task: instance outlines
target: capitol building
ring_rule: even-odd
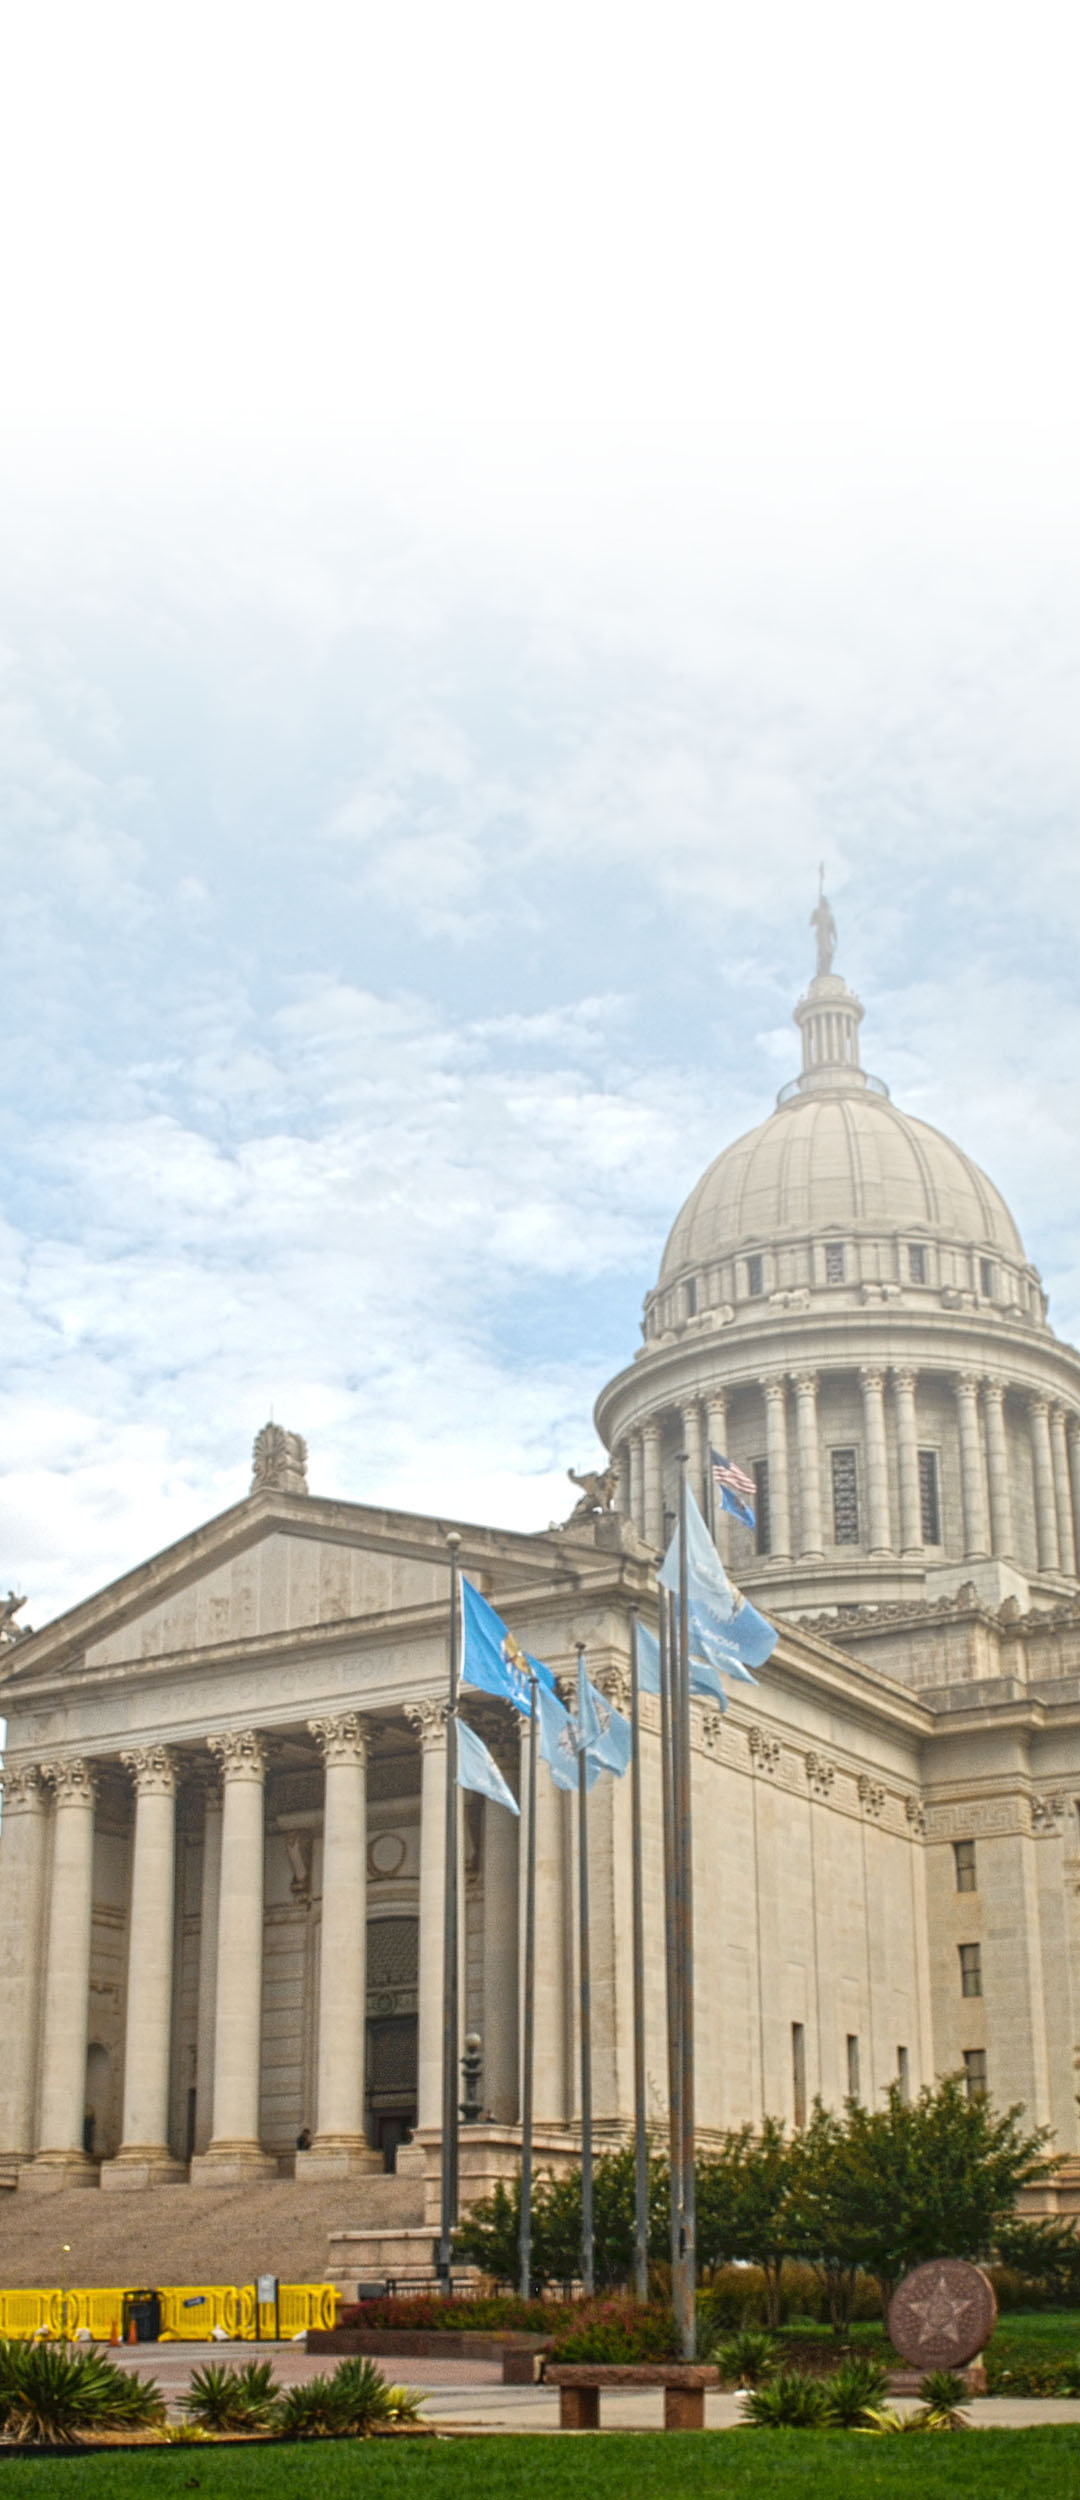
[[[595,1418],[613,1470],[564,1525],[530,1535],[320,1497],[298,1432],[262,1430],[247,1498],[42,1629],[0,1644],[0,1706],[8,1717],[0,1865],[0,2171],[27,2193],[73,2184],[106,2191],[303,2175],[340,2183],[343,2222],[428,2235],[438,2196],[448,1531],[460,1530],[462,1564],[526,1647],[568,1678],[581,1640],[597,1684],[626,1698],[631,1606],[655,1620],[657,1555],[670,1531],[681,1455],[704,1508],[714,1448],[756,1483],[756,1529],[716,1522],[731,1573],[782,1632],[756,1687],[692,1709],[700,2139],[773,2112],[798,2125],[813,2103],[919,2087],[948,2072],[1053,2130],[1069,2184],[1080,2145],[1080,1356],[1054,1334],[1038,1272],[999,1190],[958,1145],[900,1108],[861,1063],[862,1004],[832,966],[835,930],[819,905],[817,973],[795,1009],[803,1062],[763,1124],[722,1150],[674,1220],[635,1354],[599,1394]],[[481,2036],[483,2118],[461,2138],[465,2195],[513,2169],[519,2116],[522,1825],[502,1807],[467,1796],[463,1812],[462,2030]],[[541,1777],[538,1800],[536,2147],[541,2161],[573,2153],[578,2088],[572,1798]],[[590,1804],[595,2110],[602,2140],[626,2135],[634,2107],[628,1782],[601,1781]],[[666,2115],[658,1706],[644,1700],[648,2098],[655,2124]],[[465,1708],[520,1794],[520,1724],[502,1704],[467,1694]]]

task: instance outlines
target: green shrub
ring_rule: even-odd
[[[761,2386],[749,2392],[745,2399],[743,2419],[749,2426],[764,2428],[817,2428],[825,2426],[828,2416],[823,2383],[810,2375],[796,2371],[780,2371]]]
[[[0,2341],[0,2433],[12,2442],[71,2446],[86,2436],[103,2429],[157,2427],[164,2423],[164,2403],[157,2385],[117,2366],[93,2347],[75,2348],[60,2343]]]
[[[887,2391],[888,2371],[882,2366],[870,2360],[850,2359],[840,2364],[822,2383],[829,2426],[839,2428],[862,2427],[871,2411],[881,2406]]]
[[[184,2406],[191,2418],[206,2429],[220,2433],[264,2431],[274,2427],[278,2412],[278,2391],[269,2362],[251,2362],[240,2368],[209,2364],[193,2372]]]
[[[962,2380],[948,2370],[938,2370],[930,2373],[922,2380],[919,2391],[922,2402],[919,2410],[913,2418],[914,2427],[929,2430],[955,2431],[969,2428],[967,2417],[960,2409],[966,2394]]]
[[[576,2312],[565,2313],[554,2331],[551,2358],[559,2362],[596,2362],[629,2363],[678,2358],[679,2347],[672,2312],[667,2308],[643,2307],[627,2301],[584,2305]]]
[[[758,2386],[776,2366],[777,2348],[774,2338],[763,2330],[750,2328],[743,2330],[716,2349],[712,2356],[725,2385],[740,2388],[752,2388]]]
[[[331,2376],[320,2375],[287,2391],[277,2408],[276,2424],[282,2438],[293,2440],[340,2436],[363,2436],[379,2425],[417,2420],[420,2397],[406,2388],[388,2385],[379,2369],[367,2358],[351,2357],[341,2362]]]

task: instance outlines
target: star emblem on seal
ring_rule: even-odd
[[[922,2335],[927,2339],[955,2333],[974,2307],[973,2297],[952,2289],[943,2269],[922,2296],[912,2295],[909,2299],[909,2308],[919,2321]]]

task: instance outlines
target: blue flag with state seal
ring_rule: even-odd
[[[690,1648],[706,1666],[737,1681],[756,1682],[749,1670],[766,1662],[780,1638],[777,1629],[752,1606],[730,1581],[692,1493],[687,1489],[687,1578]],[[663,1585],[679,1596],[679,1532],[677,1527],[658,1575]]]
[[[488,1749],[472,1726],[458,1714],[457,1719],[457,1780],[459,1785],[505,1807],[515,1815],[520,1815],[519,1805]]]
[[[461,1680],[509,1702],[523,1717],[531,1716],[531,1677],[554,1693],[555,1679],[550,1668],[524,1652],[492,1607],[467,1579],[461,1578],[462,1641]]]

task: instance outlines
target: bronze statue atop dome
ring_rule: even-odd
[[[837,944],[838,933],[835,919],[824,891],[824,863],[819,867],[819,900],[810,917],[810,924],[816,931],[817,958],[816,969],[818,977],[827,976],[831,972]]]

